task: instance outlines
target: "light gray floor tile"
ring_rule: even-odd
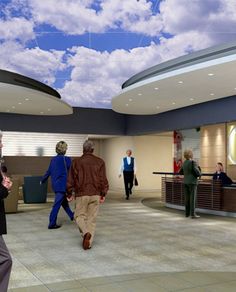
[[[35,286],[27,287],[19,288],[11,289],[12,292],[50,292],[50,290],[46,287],[42,285],[38,285],[40,286]]]
[[[156,284],[159,289],[192,289],[188,286],[220,284],[232,280],[236,271],[236,260],[235,256],[236,236],[235,219],[231,220],[203,215],[200,220],[187,220],[181,212],[169,212],[163,209],[153,209],[143,205],[141,201],[143,196],[157,197],[157,194],[134,195],[129,202],[124,201],[124,195],[112,193],[101,207],[97,222],[97,227],[94,244],[91,250],[83,251],[81,244],[81,237],[77,227],[67,217],[63,209],[59,212],[58,220],[63,226],[57,230],[48,230],[48,217],[52,203],[42,204],[20,204],[19,213],[7,215],[8,227],[8,234],[5,239],[13,258],[14,263],[9,288],[15,288],[45,284],[49,287],[57,287],[65,285],[73,285],[73,281],[80,280],[90,287],[116,285],[114,287],[124,289],[123,285],[130,285],[132,280],[143,280],[141,286],[145,284],[149,285],[151,290]],[[185,272],[190,271],[187,279],[182,273],[168,276],[172,281],[166,281],[168,275],[163,273]],[[208,274],[207,271],[229,273]],[[159,273],[160,278],[158,283],[155,273]],[[195,271],[203,272],[196,276]],[[132,283],[139,289],[137,282]],[[151,278],[147,283],[144,278]],[[73,286],[67,288],[73,290]],[[126,289],[134,289],[130,287]]]
[[[48,284],[46,284],[47,288],[49,288],[51,292],[52,291],[67,291],[68,289],[72,289],[81,288],[82,286],[82,284],[78,281],[67,281],[61,282],[60,280],[60,282]]]

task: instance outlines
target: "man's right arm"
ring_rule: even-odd
[[[121,177],[124,169],[124,159],[122,159],[119,172],[119,177]]]

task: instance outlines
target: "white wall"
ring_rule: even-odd
[[[66,133],[47,133],[25,132],[16,132],[4,131],[3,140],[4,147],[2,152],[4,156],[48,156],[50,157],[55,155],[55,147],[57,143],[62,140],[65,141],[68,145],[67,155],[73,157],[80,156],[83,151],[83,142],[87,139],[87,135],[72,134]]]
[[[102,147],[100,143],[100,156],[105,160],[106,164],[107,174],[111,190],[123,190],[124,187],[123,182],[123,178],[119,179],[118,177],[121,161],[125,154],[127,149],[132,149],[137,165],[137,177],[140,185],[136,189],[136,191],[155,191],[161,189],[161,176],[152,174],[153,171],[172,171],[173,167],[173,140],[172,136],[137,136],[131,137],[125,136],[127,137],[121,137],[105,139],[102,141]]]

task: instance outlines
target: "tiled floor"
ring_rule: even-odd
[[[228,219],[203,216],[199,220],[186,219],[181,212],[168,212],[164,209],[159,208],[153,209],[143,205],[141,201],[142,195],[136,195],[129,201],[125,201],[120,195],[110,194],[109,198],[101,208],[98,220],[97,232],[93,248],[85,252],[81,247],[81,239],[78,231],[74,224],[67,219],[63,211],[60,212],[59,220],[64,226],[57,230],[47,230],[47,222],[51,204],[37,205],[20,205],[20,213],[8,215],[8,234],[5,239],[14,261],[10,284],[10,291],[28,291],[32,292],[57,291],[136,291],[224,291],[236,291],[236,219]],[[153,193],[144,195],[153,197]]]

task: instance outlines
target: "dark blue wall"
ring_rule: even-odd
[[[156,115],[146,116],[137,116],[131,115],[127,116],[126,125],[126,135],[136,135],[169,131],[180,129],[185,129],[196,128],[205,125],[214,124],[232,121],[236,121],[236,96],[231,96],[233,97],[229,97],[208,102],[192,106],[187,107],[172,111]]]
[[[53,116],[49,117],[45,116],[20,115],[16,114],[0,114],[0,129],[4,131],[17,131],[34,132],[69,133],[90,134],[113,135],[124,135],[126,126],[125,125],[126,116],[114,112],[114,111],[107,109],[74,108],[74,112],[73,115],[59,116]]]
[[[225,98],[192,106],[156,115],[146,116],[127,115],[119,114],[109,109],[74,108],[74,114],[66,116],[55,116],[51,117],[26,115],[6,114],[0,114],[0,129],[4,131],[48,132],[57,133],[99,134],[102,135],[135,135],[148,134],[181,129],[196,128],[205,125],[227,122],[232,121],[236,121],[236,96]]]

